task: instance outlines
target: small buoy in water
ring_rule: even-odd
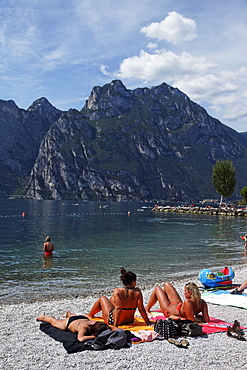
[[[128,212],[128,216],[130,216],[131,212],[129,210]]]
[[[23,218],[27,215],[26,214],[25,212],[22,212],[22,216]]]

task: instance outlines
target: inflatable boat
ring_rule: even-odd
[[[221,287],[225,285],[231,285],[235,274],[231,267],[224,267],[223,269],[216,273],[215,273],[208,269],[204,269],[199,272],[199,276],[198,277],[202,284],[207,288]]]

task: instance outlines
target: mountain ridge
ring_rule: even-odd
[[[234,131],[209,115],[204,108],[190,100],[188,96],[179,90],[164,83],[150,88],[127,89],[119,79],[102,86],[95,86],[81,111],[74,109],[62,112],[51,105],[46,98],[37,99],[26,111],[27,116],[32,113],[38,121],[43,123],[42,129],[44,133],[42,139],[41,128],[36,148],[36,158],[32,157],[33,164],[29,165],[30,175],[23,175],[27,181],[20,191],[23,196],[36,199],[69,199],[98,200],[151,200],[155,199],[180,200],[211,198],[217,196],[211,181],[212,167],[217,159],[231,159],[236,167],[238,181],[236,192],[247,184],[247,178],[241,169],[247,164],[247,134]],[[0,106],[0,123],[1,121],[1,104]]]

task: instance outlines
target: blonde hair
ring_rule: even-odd
[[[190,282],[185,285],[185,286],[187,290],[191,292],[192,297],[194,300],[197,306],[198,305],[199,305],[201,301],[201,294],[198,288],[197,284],[193,283],[194,282]]]

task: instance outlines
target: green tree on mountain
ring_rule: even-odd
[[[221,198],[220,202],[222,202],[222,198],[225,197],[229,197],[234,191],[236,183],[236,171],[234,166],[231,160],[217,160],[214,166],[213,167],[212,182],[215,189],[221,196]]]
[[[247,186],[246,186],[240,190],[240,195],[242,196],[244,204],[247,205]]]

